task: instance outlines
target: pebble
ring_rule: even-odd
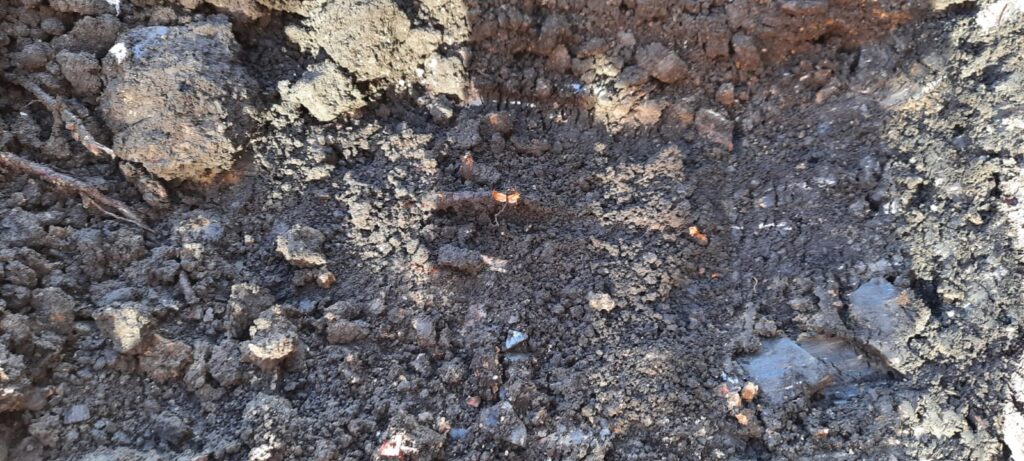
[[[523,343],[528,339],[528,334],[515,330],[510,331],[506,340],[505,339],[504,347],[506,351],[510,350]]]
[[[70,407],[64,414],[64,424],[74,424],[86,421],[90,418],[90,410],[88,406],[83,404],[77,404]]]

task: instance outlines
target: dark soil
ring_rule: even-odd
[[[96,185],[144,215],[151,233],[35,177],[0,169],[0,460],[705,459],[1024,459],[1024,364],[1020,309],[1024,236],[1024,5],[1018,0],[947,1],[749,0],[511,2],[355,0],[13,0],[0,7],[0,148]],[[117,158],[90,155],[60,119],[14,81],[25,76],[65,104]]]

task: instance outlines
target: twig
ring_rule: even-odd
[[[15,75],[7,74],[6,78],[30,92],[35,98],[41,102],[52,112],[59,115],[65,127],[70,133],[73,139],[79,142],[91,153],[98,156],[105,155],[112,158],[116,156],[112,149],[100,143],[89,133],[81,119],[71,111],[63,100],[50,95],[38,85],[27,78]]]
[[[94,204],[101,211],[118,219],[124,220],[153,233],[151,228],[144,224],[142,218],[133,211],[124,203],[103,194],[95,187],[68,175],[55,171],[47,166],[24,159],[12,153],[0,151],[0,166],[15,171],[34,176],[62,190],[76,193],[81,196],[84,202]]]
[[[427,207],[436,211],[450,209],[458,206],[474,204],[489,206],[489,205],[516,206],[520,204],[524,201],[519,192],[514,189],[512,189],[507,192],[502,192],[494,190],[472,191],[444,192],[439,192],[429,196],[426,203]]]

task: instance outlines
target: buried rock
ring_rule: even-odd
[[[103,334],[112,341],[114,349],[119,353],[131,354],[140,352],[154,325],[154,321],[148,314],[143,306],[135,303],[126,303],[120,307],[110,307],[102,309],[93,315],[96,325]]]
[[[496,438],[520,447],[525,446],[527,435],[527,430],[525,425],[515,412],[512,404],[506,400],[481,411],[479,419],[479,425],[482,430],[490,434]]]
[[[752,379],[760,388],[760,392],[770,403],[781,404],[808,389],[814,390],[827,383],[829,376],[829,369],[824,363],[795,342],[787,338],[764,340],[760,351],[756,354],[741,360],[741,364]]]
[[[151,173],[165,180],[209,180],[215,174],[230,168],[249,125],[245,111],[256,83],[236,60],[238,49],[227,18],[213,15],[208,20],[175,27],[156,26],[135,28],[122,35],[103,60],[103,72],[107,85],[102,95],[100,109],[105,121],[115,133],[113,149],[118,157],[141,164]]]
[[[316,267],[325,265],[327,261],[321,250],[326,238],[323,233],[314,228],[300,224],[293,227],[276,238],[276,252],[295,267],[302,268]]]
[[[909,339],[922,331],[930,316],[930,312],[910,295],[907,291],[901,291],[884,279],[876,278],[863,284],[850,294],[849,317],[853,325],[852,329],[857,338],[878,352],[894,370],[904,373],[914,370],[920,361],[910,350],[907,344]]]

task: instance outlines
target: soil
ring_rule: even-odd
[[[1024,459],[1024,343],[1020,326],[1024,248],[1024,75],[1024,7],[1019,0],[865,2],[852,0],[604,0],[549,2],[346,0],[14,0],[0,5],[0,148],[83,180],[142,213],[149,231],[23,172],[0,170],[0,460],[715,459]],[[15,81],[32,80],[85,122],[71,127]],[[114,158],[92,154],[71,134],[82,128],[113,149]]]

